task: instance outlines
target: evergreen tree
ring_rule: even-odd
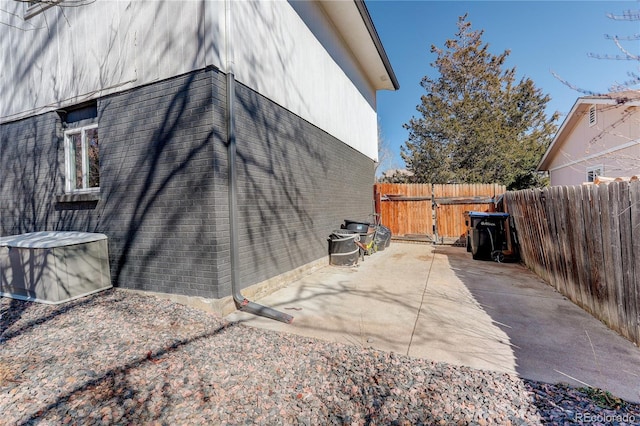
[[[542,185],[543,181],[535,171],[538,162],[551,141],[556,129],[554,122],[558,116],[547,118],[545,108],[550,98],[535,87],[532,80],[525,78],[516,83],[515,68],[503,70],[504,63],[509,54],[508,50],[497,56],[491,54],[481,39],[483,31],[473,31],[466,15],[458,18],[456,38],[446,41],[444,50],[432,45],[431,52],[437,54],[437,59],[431,65],[439,71],[440,77],[434,80],[425,75],[420,84],[426,91],[417,107],[420,116],[412,118],[404,127],[409,130],[409,139],[401,149],[402,157],[417,182],[444,183],[503,183],[511,190]]]

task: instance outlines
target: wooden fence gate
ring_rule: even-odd
[[[466,230],[464,215],[464,211],[496,211],[496,205],[506,191],[505,186],[496,184],[395,184],[382,183],[375,184],[374,191],[376,206],[376,212],[381,215],[382,224],[390,228],[393,234],[399,236],[423,236],[435,242],[452,244],[465,242]]]

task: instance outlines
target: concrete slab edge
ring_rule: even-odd
[[[247,298],[254,301],[266,296],[315,271],[321,268],[329,265],[329,257],[325,256],[321,258],[256,284],[250,286],[242,290],[242,294]],[[225,297],[220,299],[164,293],[130,289],[120,289],[122,290],[140,294],[152,295],[201,310],[214,313],[221,316],[225,316],[237,310],[236,309],[232,296]]]

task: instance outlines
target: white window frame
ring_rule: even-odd
[[[604,165],[597,165],[595,166],[590,166],[586,168],[586,181],[589,182],[594,182],[597,175],[598,176],[603,176],[604,169]],[[599,173],[593,173],[597,171]]]
[[[101,187],[88,187],[89,174],[88,167],[88,150],[86,136],[87,130],[98,129],[98,124],[89,125],[70,129],[64,132],[65,169],[65,192],[70,193],[82,193],[99,192]],[[76,172],[75,167],[75,158],[71,159],[73,151],[71,145],[71,140],[70,135],[81,134],[82,164],[82,174],[83,188],[75,188]],[[100,137],[98,132],[98,141]]]
[[[43,0],[39,1],[31,1],[27,2],[27,6],[24,15],[24,19],[26,20],[38,14],[43,12],[48,9],[65,1],[66,0]]]
[[[597,121],[597,112],[596,105],[591,105],[588,112],[588,119],[589,127],[592,127],[596,125]]]

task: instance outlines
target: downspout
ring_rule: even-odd
[[[225,2],[225,39],[227,68],[226,81],[227,85],[226,99],[228,174],[228,196],[230,231],[230,255],[232,295],[236,306],[239,310],[290,324],[294,318],[290,315],[283,313],[271,308],[252,302],[242,295],[239,286],[240,281],[239,260],[238,221],[238,206],[237,173],[236,164],[237,150],[235,132],[235,77],[233,71],[233,61],[230,57],[229,41],[230,33],[230,0]]]

